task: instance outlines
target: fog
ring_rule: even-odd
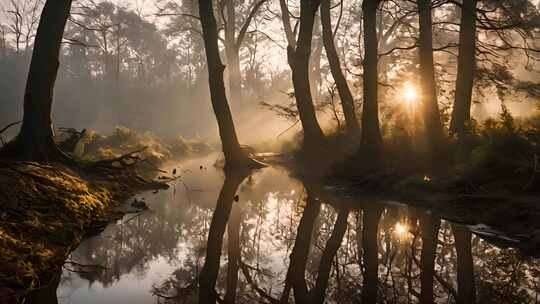
[[[85,128],[107,133],[120,125],[139,131],[150,131],[163,138],[184,137],[217,141],[217,126],[210,102],[206,61],[195,3],[188,1],[131,1],[115,3],[104,1],[78,1],[74,3],[64,36],[53,106],[53,121],[56,127]],[[260,103],[295,108],[290,69],[287,64],[286,42],[280,18],[275,18],[279,3],[269,2],[264,4],[248,26],[247,34],[239,48],[242,96],[240,100],[229,92],[228,69],[225,70],[225,81],[238,135],[242,143],[253,145],[268,143],[279,144],[291,139],[301,130],[301,123],[287,129],[298,120],[294,117],[285,118]],[[25,83],[42,2],[37,0],[15,0],[2,2],[0,20],[1,31],[0,76],[0,125],[22,120],[22,105]],[[498,114],[503,100],[515,116],[531,116],[538,113],[538,96],[514,89],[521,82],[537,82],[539,77],[536,53],[525,55],[518,49],[509,49],[489,62],[479,61],[487,74],[493,73],[495,64],[507,74],[509,78],[489,82],[492,77],[478,77],[471,114],[480,121]],[[416,90],[420,90],[416,72],[415,50],[390,50],[414,40],[406,26],[399,26],[380,45],[381,60],[379,64],[382,123],[390,123],[403,103],[403,83],[412,83]],[[362,54],[359,1],[347,1],[342,8],[333,8],[336,45],[353,92],[357,111],[361,113]],[[317,115],[326,133],[331,133],[343,124],[343,116],[334,84],[322,44],[320,22],[316,18],[312,48],[311,70],[312,94],[318,109]],[[450,47],[447,52],[436,52],[439,102],[442,109],[448,111],[453,92],[456,64],[454,50]],[[456,43],[457,34],[448,27],[434,28],[437,45]],[[457,18],[447,5],[435,9],[435,21],[451,21]],[[236,25],[237,33],[243,25],[252,3],[238,4]],[[380,17],[379,34],[386,33],[393,22],[391,17]],[[222,39],[222,60],[227,66],[227,57]],[[298,14],[298,5],[291,2],[292,14]],[[479,39],[495,39],[488,34],[481,34]],[[15,135],[18,129],[12,127],[7,137]],[[396,10],[389,4],[385,4],[388,10]],[[25,18],[16,18],[16,11]]]

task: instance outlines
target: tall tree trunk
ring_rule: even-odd
[[[59,65],[59,56],[62,39],[66,22],[69,16],[72,0],[47,0],[43,8],[35,39],[31,62],[25,89],[23,122],[20,132],[17,137],[0,151],[0,156],[11,157],[21,159],[39,161],[48,161],[63,160],[67,158],[57,147],[54,141],[54,133],[52,124],[51,113],[53,98],[53,91]]]
[[[225,40],[225,49],[227,61],[226,66],[227,75],[228,75],[230,99],[232,104],[242,104],[241,79],[242,81],[239,54],[239,48],[237,47],[236,36],[236,0],[226,0],[225,4],[226,6]]]
[[[242,78],[239,55],[239,50],[236,46],[232,46],[226,50],[227,58],[227,62],[226,69],[228,74],[229,88],[230,97],[232,105],[239,105],[243,104],[242,87],[241,89]]]
[[[377,10],[380,0],[363,0],[362,7],[363,12],[362,16],[363,20],[364,36],[364,56],[363,67],[364,71],[363,88],[363,106],[362,121],[361,144],[361,149],[371,155],[378,156],[382,144],[382,140],[379,123],[378,106],[378,49],[377,34],[376,30],[377,26]]]
[[[318,146],[322,143],[324,136],[317,120],[310,88],[309,74],[311,47],[314,22],[315,16],[320,4],[320,0],[314,0],[312,1],[301,1],[300,23],[298,39],[294,53],[295,54],[291,54],[291,46],[289,45],[288,49],[289,56],[293,55],[291,68],[292,70],[292,77],[296,100],[300,118],[304,132],[304,147],[309,148]]]
[[[464,226],[457,224],[452,224],[452,228],[454,236],[457,255],[457,264],[458,296],[455,303],[462,304],[473,304],[476,302],[473,261],[471,243],[471,232]]]
[[[330,0],[322,0],[320,10],[321,14],[322,32],[324,45],[328,60],[332,76],[336,84],[338,92],[340,96],[342,107],[345,118],[348,134],[356,134],[359,130],[359,124],[356,115],[354,105],[354,100],[346,79],[341,68],[340,60],[334,44],[334,37],[331,23]]]
[[[310,91],[315,104],[321,97],[321,91],[320,91],[322,80],[321,64],[323,44],[321,33],[320,17],[316,13],[314,20],[313,34],[312,43],[312,53],[310,57],[310,73],[309,77],[310,83]]]
[[[378,246],[377,242],[378,232],[378,226],[383,209],[377,206],[369,206],[363,210],[363,217],[362,222],[363,226],[362,233],[362,250],[364,265],[364,281],[362,289],[362,303],[371,304],[375,304],[377,299],[378,281]]]
[[[228,220],[231,212],[234,197],[240,184],[249,174],[248,170],[243,172],[226,170],[224,183],[220,192],[210,225],[208,237],[205,261],[199,277],[199,303],[204,304],[212,304],[216,303],[216,296],[215,287],[219,269],[223,239]]]
[[[420,75],[423,86],[421,96],[423,111],[424,123],[429,145],[432,153],[439,153],[436,151],[440,146],[443,137],[443,133],[438,104],[437,98],[432,41],[432,19],[431,0],[418,0],[420,37],[419,38],[419,49]]]
[[[420,304],[430,304],[434,303],[434,287],[433,289],[435,269],[434,270],[436,251],[438,240],[438,234],[440,226],[440,220],[435,218],[431,215],[425,213],[420,216],[422,246],[420,263],[421,273],[420,275],[421,285]]]
[[[461,135],[465,132],[470,122],[470,113],[473,85],[476,69],[475,55],[476,41],[476,8],[477,0],[464,0],[461,7],[461,19],[459,41],[459,46],[458,67],[456,83],[454,107],[453,108],[450,129],[451,132]]]
[[[218,35],[216,22],[213,11],[212,1],[199,0],[199,11],[201,23],[203,31],[203,37],[208,65],[209,83],[212,105],[217,121],[224,154],[226,163],[226,167],[243,166],[256,166],[257,164],[246,155],[242,150],[238,141],[231,112],[228,103],[224,83],[223,73],[225,68],[220,59],[218,44]]]

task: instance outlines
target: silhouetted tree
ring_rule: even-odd
[[[36,34],[30,67],[27,80],[24,98],[24,113],[23,122],[20,132],[15,139],[2,148],[0,156],[13,157],[20,159],[39,161],[63,161],[69,159],[55,144],[51,115],[53,96],[53,91],[59,65],[59,54],[65,26],[71,7],[71,0],[48,0],[44,5]]]
[[[368,152],[372,156],[378,157],[382,144],[382,140],[379,123],[378,96],[378,57],[377,26],[377,11],[380,0],[364,0],[362,3],[362,16],[364,33],[363,40],[364,38],[363,83],[363,104],[362,121],[361,144],[361,149]]]
[[[323,141],[324,135],[317,120],[310,87],[309,74],[310,60],[313,31],[315,16],[320,4],[320,0],[306,1],[301,1],[300,8],[300,22],[297,41],[291,26],[288,7],[285,0],[280,0],[280,4],[283,22],[284,27],[288,43],[287,50],[288,63],[292,71],[292,78],[298,112],[303,129],[304,137],[304,146],[310,148],[317,147]]]
[[[433,57],[432,10],[432,4],[431,0],[418,0],[419,18],[419,52],[420,74],[422,85],[421,98],[422,102],[424,122],[426,135],[432,153],[439,153],[435,150],[439,148],[443,136],[443,132],[437,97],[437,87],[435,79],[434,61]]]
[[[341,99],[341,102],[348,132],[351,134],[357,133],[360,127],[357,119],[354,104],[354,100],[346,79],[342,70],[340,60],[334,44],[334,34],[332,29],[331,18],[330,0],[322,0],[320,8],[323,40],[332,76],[334,80]]]
[[[227,62],[226,68],[228,77],[230,96],[233,103],[240,103],[243,101],[242,88],[242,79],[240,63],[240,50],[248,29],[252,21],[258,12],[260,8],[267,0],[257,0],[250,3],[248,12],[237,34],[237,26],[238,22],[237,17],[238,4],[236,0],[220,0],[220,5],[227,14],[222,16],[224,27],[224,43]]]
[[[466,129],[470,122],[470,113],[473,85],[476,69],[475,55],[476,47],[476,10],[477,0],[464,0],[461,6],[461,18],[459,40],[459,46],[458,65],[454,103],[450,128],[451,132],[462,134]]]
[[[245,166],[255,167],[260,165],[256,162],[248,157],[246,153],[242,150],[238,141],[231,112],[228,103],[225,90],[223,77],[224,67],[220,58],[218,43],[218,35],[216,21],[214,15],[213,6],[211,1],[199,0],[199,11],[201,23],[203,31],[203,37],[208,65],[209,85],[210,89],[212,106],[217,120],[221,140],[226,163],[226,167]]]

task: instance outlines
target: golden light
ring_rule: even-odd
[[[404,98],[406,102],[411,103],[413,103],[417,101],[418,97],[418,93],[416,87],[412,84],[408,82],[406,82],[403,87],[402,92]]]
[[[407,224],[401,223],[399,222],[395,224],[394,228],[394,232],[398,237],[403,238],[407,236],[409,228],[408,228]]]

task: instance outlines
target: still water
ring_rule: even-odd
[[[538,303],[540,291],[540,261],[523,256],[516,249],[496,247],[470,231],[470,226],[451,223],[427,211],[396,203],[335,195],[315,180],[296,180],[284,169],[272,167],[259,170],[250,175],[239,173],[225,174],[212,166],[216,156],[192,160],[175,166],[182,177],[170,190],[139,195],[151,209],[140,214],[128,214],[121,220],[108,226],[104,232],[83,242],[66,263],[56,294],[60,303],[140,304],[145,303],[200,303],[216,300],[220,303],[522,303]]]

